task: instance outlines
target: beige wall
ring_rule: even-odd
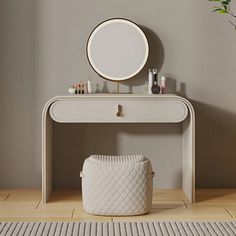
[[[170,83],[170,92],[175,91],[191,99],[196,110],[197,122],[196,172],[197,186],[202,187],[236,187],[236,105],[236,69],[235,65],[236,57],[236,34],[224,18],[210,13],[212,4],[205,0],[185,0],[177,1],[155,0],[122,0],[118,1],[104,0],[0,0],[0,99],[1,114],[0,123],[0,147],[1,153],[0,160],[0,187],[39,187],[41,183],[40,115],[44,103],[53,96],[66,93],[67,86],[79,80],[87,80],[89,75],[101,90],[104,83],[91,69],[86,59],[85,50],[86,41],[90,32],[99,22],[111,17],[121,17],[128,18],[142,25],[149,38],[152,48],[151,59],[147,67],[160,67],[162,73],[167,73]],[[143,92],[145,73],[141,73],[139,77],[125,83],[121,88],[124,91]],[[114,84],[109,82],[108,87],[111,92],[114,88]]]

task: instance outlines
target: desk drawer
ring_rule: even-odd
[[[67,101],[57,101],[52,104],[50,108],[50,114],[53,120],[58,122],[69,123],[121,123],[119,122],[130,123],[128,122],[137,123],[175,123],[183,121],[186,117],[188,113],[188,109],[184,103],[180,101],[113,101],[92,101],[69,100]],[[116,113],[119,111],[119,114]]]

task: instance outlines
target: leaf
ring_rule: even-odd
[[[224,5],[223,6],[226,12],[227,10],[228,12],[229,6],[225,5]]]
[[[223,3],[220,5],[224,6],[229,7],[229,4],[223,4]]]
[[[219,10],[218,12],[219,14],[223,14],[227,13],[227,11],[222,9],[223,10]]]
[[[229,6],[228,5],[230,4],[226,1],[224,1],[220,4],[225,5]]]
[[[212,11],[213,12],[217,12],[222,10],[224,9],[218,8]]]

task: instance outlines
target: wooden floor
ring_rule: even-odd
[[[42,204],[41,199],[41,194],[40,190],[0,190],[0,221],[21,221],[25,220],[44,221],[87,221],[91,220],[102,221],[141,221],[174,220],[236,220],[236,189],[198,189],[196,195],[197,202],[194,204],[190,204],[181,190],[160,190],[154,191],[153,200],[153,205],[151,213],[143,216],[127,217],[102,217],[90,215],[83,210],[81,196],[80,192],[76,191],[54,191],[48,204]]]

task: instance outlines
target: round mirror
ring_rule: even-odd
[[[88,59],[93,69],[101,76],[106,79],[115,81],[119,81],[126,80],[136,75],[144,66],[147,60],[149,51],[148,42],[146,37],[142,30],[134,23],[128,20],[124,19],[110,19],[99,24],[92,32],[89,37],[87,45],[87,53]]]

